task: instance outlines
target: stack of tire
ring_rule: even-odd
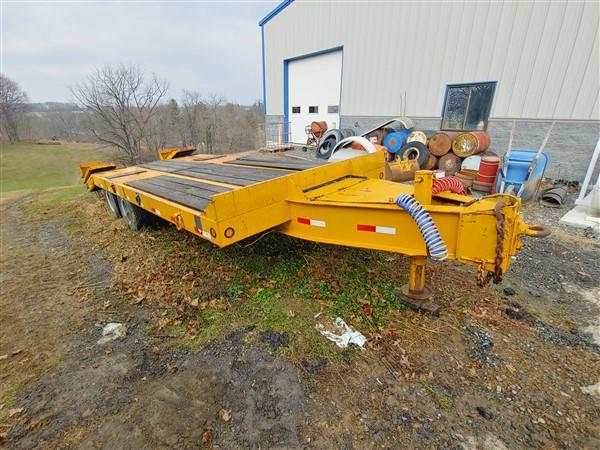
[[[350,129],[331,129],[324,133],[320,140],[316,153],[316,157],[322,159],[329,159],[337,143],[344,139],[355,135],[354,130]]]

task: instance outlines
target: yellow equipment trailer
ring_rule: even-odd
[[[519,213],[520,199],[507,195],[494,195],[478,199],[446,192],[432,196],[433,172],[417,171],[412,185],[386,181],[388,166],[382,151],[334,163],[314,162],[257,153],[222,156],[169,152],[160,155],[165,160],[119,169],[114,165],[95,162],[81,165],[82,177],[89,191],[102,189],[114,216],[122,215],[130,227],[137,230],[146,223],[151,213],[220,247],[224,247],[274,227],[284,234],[311,241],[401,253],[410,256],[409,284],[402,291],[418,306],[431,311],[425,280],[425,260],[434,253],[427,244],[435,230],[444,251],[435,255],[435,259],[454,259],[477,267],[479,284],[492,280],[498,283],[521,244],[521,235],[543,237],[549,233],[542,225],[526,225]],[[423,230],[423,221],[399,206],[401,197],[416,204],[421,214],[430,218],[428,228]]]

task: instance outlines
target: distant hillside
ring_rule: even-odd
[[[60,111],[80,111],[79,107],[75,103],[57,102],[45,102],[41,103],[28,103],[30,113],[31,112],[37,112]]]

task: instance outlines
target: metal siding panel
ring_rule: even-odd
[[[599,8],[597,3],[585,3],[580,25],[579,25],[576,39],[569,60],[563,63],[566,67],[566,72],[560,90],[560,95],[554,110],[553,117],[561,117],[576,118],[573,114],[575,106],[579,93],[582,88],[587,67],[590,59],[598,59],[598,52],[597,47],[594,54],[594,45],[597,45],[598,37]],[[596,112],[595,116],[585,118],[599,120],[600,115]],[[598,90],[598,81],[593,89]]]
[[[503,10],[503,3],[498,2],[489,3],[485,21],[484,31],[481,37],[481,44],[477,61],[477,66],[475,74],[476,79],[481,80],[485,80],[498,79],[491,74],[492,60],[496,41],[500,40],[500,36],[506,33],[500,30],[500,26]]]
[[[415,106],[413,110],[420,116],[431,114],[431,112],[435,110],[437,93],[434,89],[429,88],[436,83],[437,74],[442,70],[440,60],[435,58],[435,51],[438,46],[440,36],[443,36],[442,29],[443,19],[439,10],[440,6],[429,2],[428,9],[423,11],[423,18],[417,23],[422,24],[423,20],[431,25],[432,29],[425,32],[426,38],[424,41],[424,53],[418,53],[420,59],[419,72],[414,75],[418,81],[418,92],[423,94],[415,96]],[[434,55],[434,58],[428,57],[423,58],[423,55]],[[411,94],[410,91],[407,96]]]
[[[500,16],[500,20],[498,28],[500,31],[495,37],[495,41],[493,46],[488,79],[495,80],[499,80],[495,95],[495,100],[492,106],[491,116],[505,116],[507,113],[507,101],[502,100],[509,98],[512,91],[512,86],[504,83],[502,75],[507,63],[508,52],[510,45],[512,35],[512,31],[517,13],[518,4],[511,2],[503,2]]]
[[[583,17],[584,7],[583,3],[574,2],[566,4],[566,7],[560,28],[560,33],[555,48],[548,51],[552,52],[552,62],[547,68],[547,76],[540,95],[541,99],[536,117],[549,118],[556,118],[560,117],[560,111],[555,110],[561,95],[563,94],[564,82],[567,72],[574,69],[569,68],[571,59],[575,53],[575,46]],[[572,87],[566,86],[567,90]]]
[[[443,100],[443,95],[447,79],[447,70],[445,64],[447,60],[447,49],[448,41],[453,30],[452,25],[451,18],[453,7],[452,3],[444,2],[439,11],[442,18],[439,37],[440,40],[432,42],[433,50],[431,61],[425,60],[422,70],[429,70],[432,76],[430,83],[426,85],[422,82],[421,92],[426,92],[428,109],[419,115],[429,115],[440,116]],[[423,77],[416,73],[418,80],[423,80]]]
[[[539,46],[536,53],[532,70],[529,75],[529,79],[523,106],[523,111],[522,116],[530,118],[539,118],[538,113],[545,85],[556,49],[564,17],[566,7],[566,3],[549,3],[548,14],[545,23]],[[553,97],[557,97],[559,93],[555,90],[554,92],[545,94]]]
[[[477,69],[483,38],[486,33],[486,27],[487,13],[489,9],[489,2],[478,2],[472,7],[474,10],[474,17],[470,32],[467,56],[464,66],[463,79],[465,81],[476,81],[480,80],[477,76]]]
[[[468,56],[467,52],[470,39],[470,32],[474,17],[474,8],[470,5],[465,5],[463,2],[462,6],[463,10],[460,19],[460,24],[457,31],[458,39],[456,47],[454,51],[454,57],[452,63],[451,79],[448,82],[455,83],[459,83],[464,81],[464,68],[466,60]]]
[[[590,118],[598,120],[600,120],[600,90],[596,92],[596,99],[590,113]]]
[[[512,11],[514,15],[511,21],[511,28],[510,39],[506,48],[506,52],[499,78],[500,84],[496,98],[495,113],[497,117],[506,117],[510,116],[510,101],[513,95],[513,91],[515,87],[515,80],[519,66],[519,62],[523,48],[523,44],[529,24],[531,15],[533,8],[533,4],[529,2],[519,2]]]
[[[530,78],[534,67],[535,61],[545,24],[549,7],[549,3],[534,3],[531,19],[528,24],[527,31],[524,41],[521,43],[523,50],[520,56],[517,71],[514,80],[514,86],[509,104],[509,116],[514,117],[523,117],[524,105]]]
[[[598,57],[600,50],[598,43],[597,34],[596,37],[583,79],[579,88],[579,91],[572,111],[570,117],[574,119],[587,119],[594,118],[592,109],[600,86],[599,76],[600,72],[599,58]],[[596,112],[596,118],[598,118],[598,113]]]
[[[307,2],[297,0],[265,26],[265,66],[267,94],[267,108],[269,115],[283,115],[283,59],[341,45],[345,48],[340,112],[344,116],[380,116],[395,115],[402,112],[402,92],[407,91],[407,115],[439,117],[446,83],[496,78],[499,82],[492,117],[521,117],[600,118],[594,109],[595,95],[598,88],[597,47],[593,48],[598,26],[598,4],[594,2],[580,3],[567,2],[565,14],[559,19],[556,11],[564,7],[564,3],[513,2],[476,4],[465,2],[391,2],[380,8],[366,2]],[[544,29],[544,17],[548,7],[552,9]]]

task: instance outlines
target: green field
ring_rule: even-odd
[[[115,151],[92,144],[75,144],[43,145],[32,143],[20,143],[18,144],[0,144],[0,193],[6,193],[20,191],[29,191],[50,188],[67,187],[81,184],[79,165],[84,162],[97,160],[110,162]]]

